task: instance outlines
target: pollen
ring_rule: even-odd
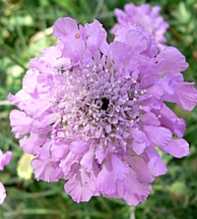
[[[78,39],[80,38],[80,33],[78,32],[75,34],[75,38]]]

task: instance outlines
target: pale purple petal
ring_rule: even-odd
[[[36,179],[39,180],[43,180],[47,182],[54,182],[59,181],[59,180],[62,176],[62,171],[59,167],[59,163],[57,162],[51,161],[47,161],[43,159],[35,158],[37,159],[33,159],[32,164],[32,166],[34,170]]]
[[[148,164],[150,170],[153,176],[157,176],[155,177],[166,174],[167,170],[167,168],[164,162],[159,156],[155,156],[151,158]]]
[[[32,123],[32,119],[25,114],[24,112],[17,110],[13,110],[10,114],[10,118],[11,122],[12,130],[15,134],[17,138],[18,138],[28,133],[29,132],[30,132],[31,127]]]
[[[59,18],[55,23],[53,28],[53,32],[54,36],[55,36],[60,39],[63,40],[70,36],[69,35],[77,32],[78,28],[77,22],[73,19],[69,17],[65,17],[63,18]]]
[[[143,132],[138,129],[133,129],[132,131],[132,135],[133,139],[132,146],[133,149],[136,153],[137,154],[139,155],[143,153],[145,148],[148,146],[149,146],[149,141],[144,132]]]
[[[9,164],[12,159],[12,153],[11,151],[7,151],[3,153],[0,149],[0,171],[3,171],[6,165],[7,166]],[[6,197],[6,191],[4,186],[0,181],[0,206],[3,203]]]
[[[162,146],[168,144],[172,138],[172,134],[169,129],[162,127],[148,126],[144,126],[144,130],[148,137],[152,143],[153,144],[158,146]]]
[[[177,158],[181,158],[189,155],[189,146],[188,142],[183,139],[174,139],[172,140],[168,143],[169,144],[162,147],[163,150],[168,153]]]
[[[0,152],[0,171],[4,170],[5,166],[7,166],[10,162],[12,159],[12,152],[11,151],[7,151],[4,153],[2,153],[1,149]]]
[[[178,98],[177,102],[182,108],[188,111],[192,111],[196,105],[197,103],[197,89],[195,88],[193,83],[184,82],[177,85],[176,92],[177,100]]]
[[[0,205],[3,204],[4,201],[6,197],[6,191],[4,186],[0,181]]]
[[[73,199],[74,201],[78,203],[82,201],[89,201],[91,197],[96,195],[96,191],[95,180],[93,177],[89,177],[89,176],[85,171],[81,171],[81,173],[76,173],[72,176],[69,179],[65,184],[64,186],[65,192],[69,194]]]
[[[182,72],[186,70],[188,66],[188,65],[183,54],[180,53],[177,48],[171,47],[165,47],[162,49],[161,50],[156,59],[157,66],[156,68],[160,75],[172,74]]]
[[[90,52],[95,53],[96,50],[101,48],[101,51],[106,51],[107,44],[106,39],[107,35],[106,32],[100,23],[97,20],[93,22],[93,23],[85,25],[86,34],[87,36],[87,47],[92,51]]]

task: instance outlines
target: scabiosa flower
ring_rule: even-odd
[[[8,151],[4,153],[0,150],[0,171],[3,171],[6,165],[7,166],[9,164],[12,158],[12,153],[9,151]],[[4,186],[0,181],[0,206],[3,203],[6,197],[6,191]]]
[[[112,30],[112,32],[116,35],[121,35],[121,33],[125,28],[127,29],[131,27],[136,26],[140,27],[152,35],[155,39],[157,43],[161,44],[165,43],[165,34],[168,28],[168,24],[163,18],[160,14],[160,7],[158,6],[153,6],[153,7],[147,4],[144,4],[137,6],[131,3],[125,5],[124,10],[116,9],[115,11],[115,15],[117,19],[117,23]]]
[[[156,177],[166,173],[167,169],[158,152],[159,149],[179,158],[189,154],[189,145],[183,138],[186,123],[167,107],[166,102],[172,102],[189,111],[193,109],[197,102],[197,91],[194,87],[193,83],[185,82],[181,73],[188,67],[184,57],[176,48],[170,47],[159,49],[150,35],[137,27],[131,28],[124,32],[124,37],[115,39],[112,43],[108,44],[106,40],[106,32],[98,21],[83,26],[77,24],[76,20],[66,17],[57,20],[54,26],[54,34],[59,42],[54,46],[44,50],[40,57],[31,60],[28,70],[24,78],[22,88],[15,96],[10,95],[9,100],[19,108],[11,111],[10,118],[12,129],[19,141],[24,152],[34,155],[32,166],[37,179],[49,182],[55,182],[61,180],[65,181],[64,189],[76,202],[87,201],[93,196],[102,196],[114,198],[121,198],[131,205],[137,205],[146,199],[151,190],[151,184]]]

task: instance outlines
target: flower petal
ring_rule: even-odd
[[[0,205],[3,204],[4,201],[6,197],[6,191],[4,186],[0,181]]]
[[[64,18],[59,18],[55,23],[53,27],[53,34],[58,38],[62,40],[66,39],[67,36],[77,31],[78,30],[78,26],[76,21],[73,19],[69,17],[62,17]]]
[[[167,144],[168,144],[172,137],[172,134],[169,129],[162,127],[148,126],[144,126],[144,130],[151,142],[156,146],[163,146]]]
[[[188,142],[183,139],[174,139],[172,140],[168,143],[168,144],[161,148],[164,150],[164,151],[168,153],[177,158],[181,158],[189,155],[189,146]]]

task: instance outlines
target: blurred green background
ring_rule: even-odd
[[[21,88],[21,80],[26,70],[28,61],[32,57],[38,54],[42,49],[52,44],[54,40],[51,36],[51,26],[58,17],[67,15],[75,18],[82,23],[91,21],[95,18],[99,19],[109,31],[115,21],[113,14],[115,8],[121,8],[129,1],[123,0],[0,0],[0,145],[3,150],[12,149],[14,152],[14,159],[9,167],[2,173],[0,173],[0,180],[4,182],[7,188],[8,196],[5,203],[0,208],[0,219],[94,219],[124,219],[129,218],[130,209],[123,202],[116,200],[109,200],[102,198],[94,198],[88,203],[78,204],[74,203],[63,191],[63,183],[49,184],[41,182],[37,182],[32,179],[26,180],[19,177],[17,173],[17,168],[26,170],[27,164],[23,161],[19,163],[21,152],[10,131],[8,116],[11,108],[6,100],[9,91],[14,93]],[[179,108],[175,108],[176,112],[187,120],[188,126],[186,136],[191,145],[191,153],[190,157],[180,160],[174,159],[166,155],[164,158],[168,164],[169,170],[168,174],[160,178],[155,182],[152,194],[146,202],[135,210],[136,219],[197,219],[197,213],[197,109],[192,113],[183,112]],[[195,80],[197,83],[197,0],[157,0],[144,1],[137,0],[132,2],[140,4],[145,2],[155,5],[160,5],[162,9],[162,14],[170,24],[170,28],[167,34],[168,43],[177,47],[184,53],[190,65],[188,70],[185,75],[187,80]]]

